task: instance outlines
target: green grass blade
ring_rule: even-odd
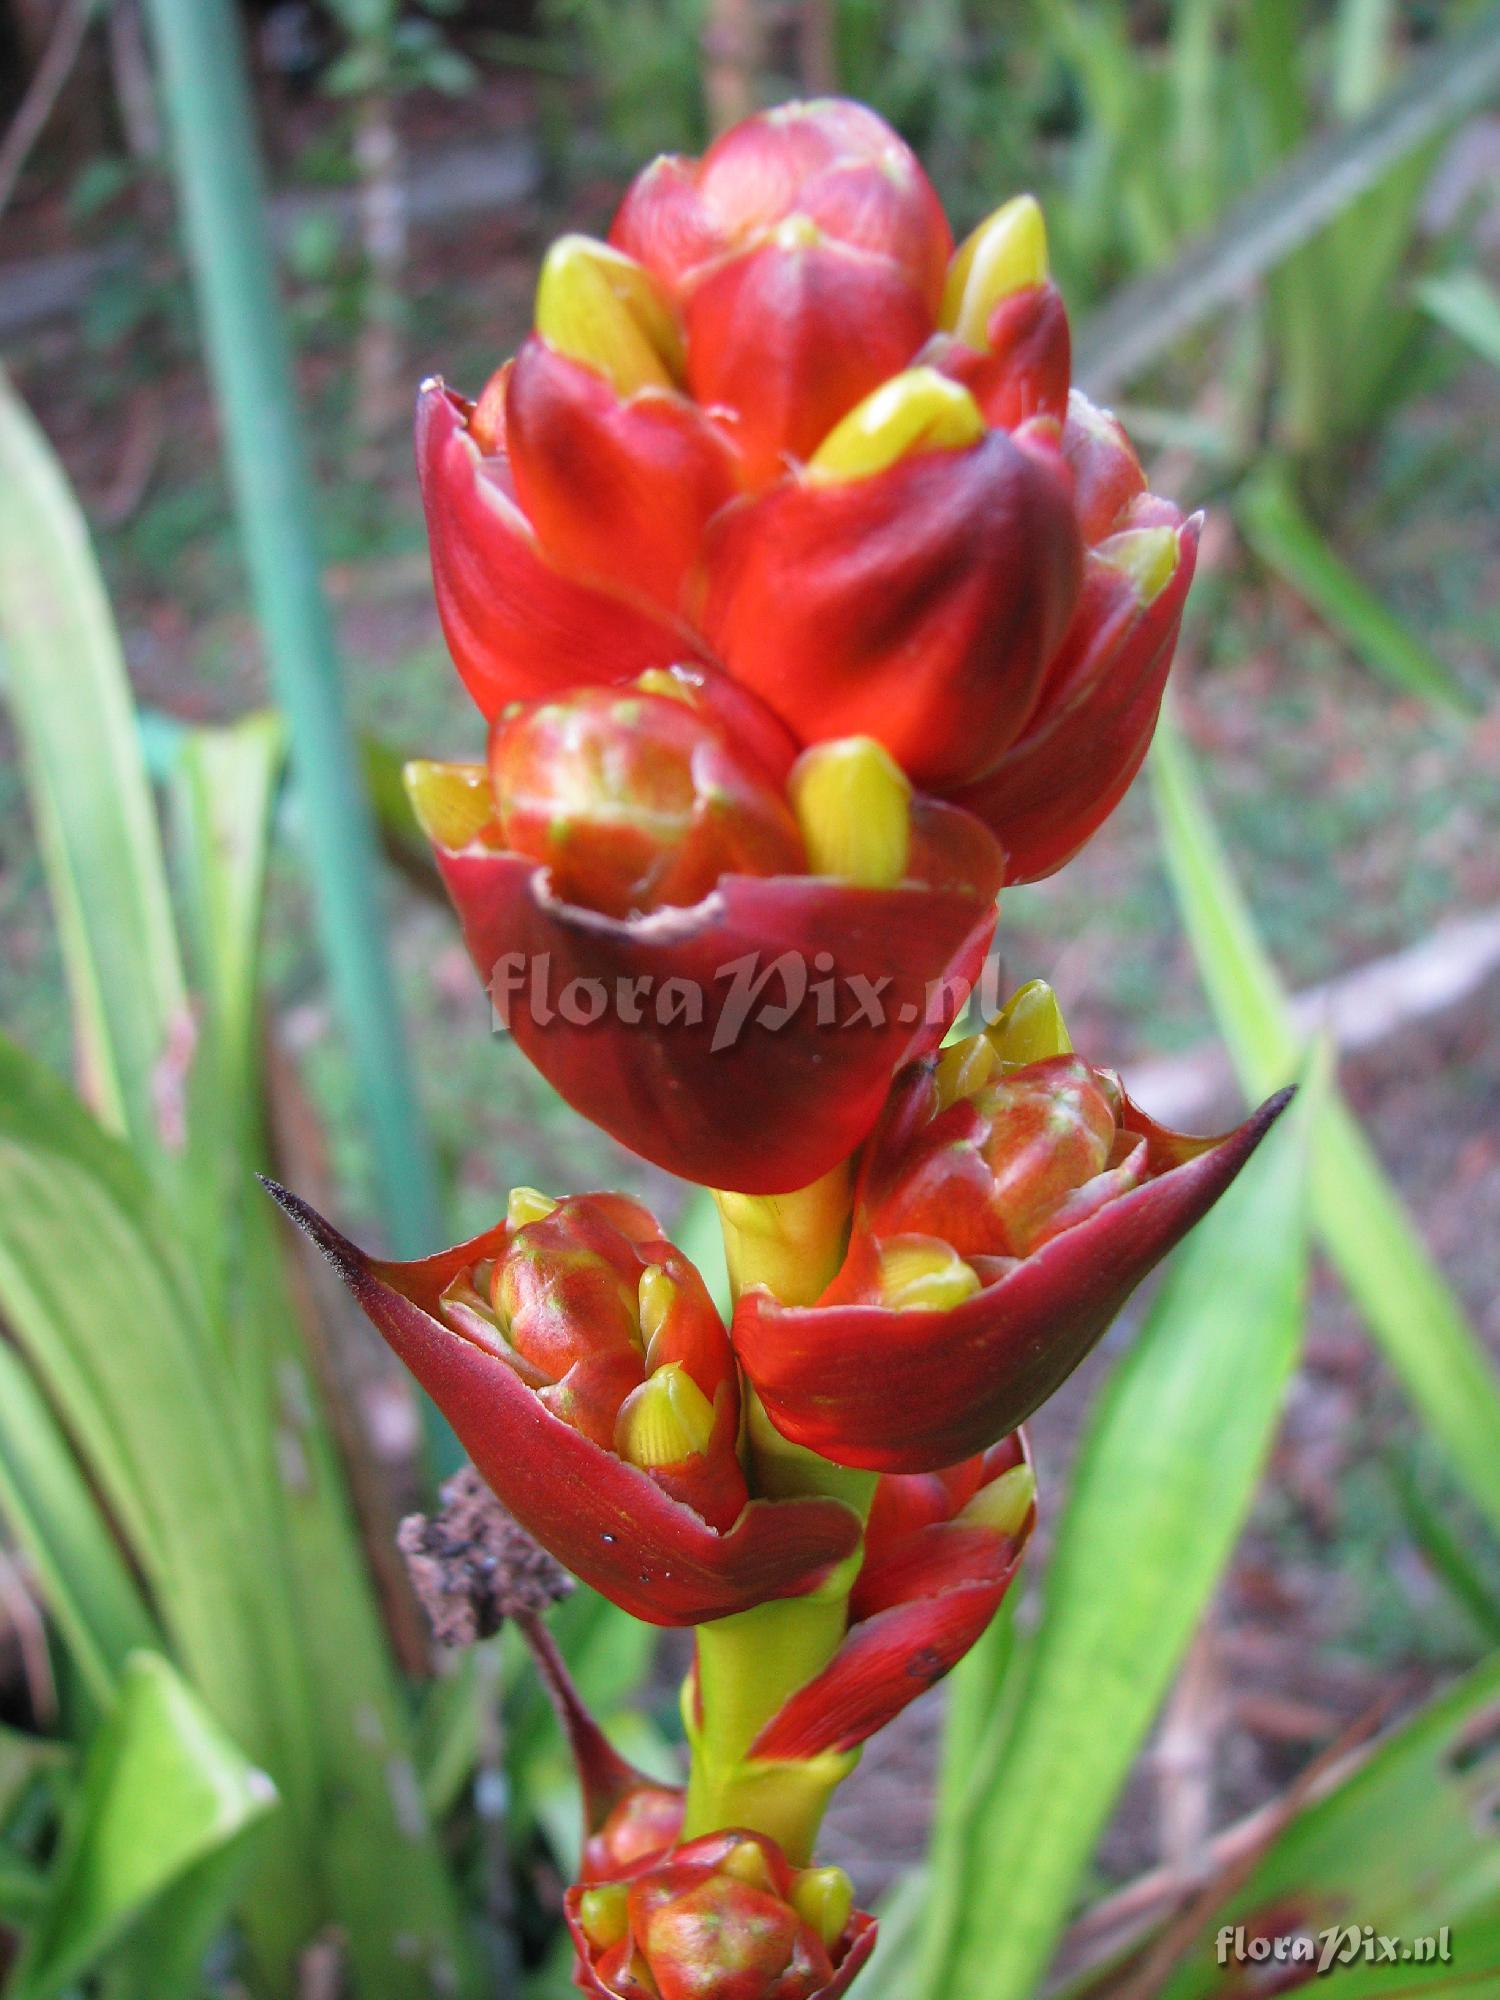
[[[1476,270],[1470,269],[1432,277],[1417,285],[1415,295],[1422,309],[1494,366],[1500,369],[1500,293]]]
[[[1398,1195],[1349,1109],[1335,1093],[1320,1116],[1314,1140],[1311,1191],[1315,1224],[1324,1246],[1399,1378],[1476,1503],[1500,1531],[1500,1382],[1461,1305],[1426,1252]],[[1301,1053],[1284,991],[1261,944],[1192,770],[1188,753],[1168,724],[1158,731],[1150,761],[1165,861],[1205,988],[1246,1092],[1258,1098],[1293,1075]]]
[[[155,1082],[170,1045],[186,1021],[186,996],[158,834],[117,635],[82,515],[46,440],[0,373],[0,647],[63,951],[86,1089],[104,1122],[154,1155],[160,1146]]]
[[[1268,467],[1242,484],[1236,503],[1237,518],[1249,544],[1272,571],[1305,599],[1344,639],[1365,664],[1395,686],[1471,717],[1477,712],[1477,702],[1448,669],[1341,560],[1303,510],[1284,469]]]
[[[276,717],[256,714],[228,728],[184,731],[168,777],[174,859],[191,983],[199,1011],[199,1037],[190,1080],[187,1129],[190,1164],[183,1191],[184,1226],[198,1250],[197,1261],[215,1320],[222,1320],[231,1299],[243,1240],[243,1211],[255,1192],[250,1170],[264,1161],[257,1137],[260,1114],[257,984],[259,940],[272,806],[284,759],[284,734]],[[273,1439],[263,1431],[262,1442],[269,1452]]]
[[[270,1779],[248,1762],[172,1667],[158,1655],[137,1652],[127,1664],[117,1700],[91,1744],[46,1893],[14,1980],[15,2000],[53,2000],[143,1922],[151,1927],[153,1948],[127,1991],[145,2000],[178,2000],[196,1989],[200,1957],[225,1911],[234,1876],[214,1863],[231,1851],[241,1860],[246,1839],[277,1801]]]
[[[319,1755],[279,1521],[267,1505],[268,1473],[256,1459],[240,1422],[236,1387],[170,1215],[138,1162],[96,1125],[69,1091],[0,1038],[0,1309],[130,1545],[179,1662],[237,1743],[273,1774],[284,1799],[274,1838],[263,1845],[252,1913],[262,1958],[279,1966],[314,1929],[320,1917],[322,1857],[317,1838]]]
[[[922,1993],[927,2000],[960,1993],[968,2000],[1023,2000],[1034,1992],[1066,1923],[1081,1874],[1240,1530],[1272,1439],[1298,1346],[1305,1267],[1305,1142],[1321,1085],[1314,1081],[1174,1261],[1134,1346],[1122,1357],[1093,1411],[1058,1527],[1038,1627],[1016,1662],[1022,1678],[1011,1717],[976,1783],[958,1876],[948,1895],[933,1897]]]
[[[1492,7],[1410,66],[1401,84],[1359,121],[1310,142],[1234,208],[1211,237],[1189,246],[1168,268],[1123,289],[1082,327],[1075,343],[1075,379],[1093,395],[1110,395],[1212,315],[1242,298],[1247,287],[1267,274],[1379,182],[1394,165],[1492,94],[1500,77],[1500,15]],[[1259,18],[1263,0],[1245,13]]]
[[[46,1606],[92,1697],[103,1706],[111,1699],[127,1656],[136,1649],[161,1645],[155,1626],[65,1437],[16,1350],[0,1339],[0,1517],[37,1578]]]

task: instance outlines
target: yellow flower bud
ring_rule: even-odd
[[[648,1366],[652,1364],[654,1344],[677,1296],[677,1286],[660,1265],[651,1265],[642,1273],[638,1287],[638,1299],[640,1332]]]
[[[453,764],[427,760],[414,760],[404,765],[403,780],[412,809],[424,833],[441,847],[456,851],[469,845],[494,816],[495,808],[486,768],[482,765]]]
[[[849,482],[879,473],[906,456],[938,450],[966,448],[985,436],[984,418],[968,389],[933,369],[922,365],[890,378],[855,407],[827,434],[808,462],[806,475],[813,483]]]
[[[758,1842],[746,1840],[735,1846],[719,1864],[720,1872],[773,1895],[777,1893],[775,1881],[764,1849]]]
[[[544,1219],[557,1208],[556,1200],[527,1185],[513,1188],[509,1196],[506,1219],[508,1228],[514,1231],[534,1222]]]
[[[991,1078],[1000,1061],[993,1043],[986,1034],[977,1034],[959,1041],[942,1050],[936,1065],[935,1082],[938,1110],[945,1110],[961,1099],[973,1097]]]
[[[578,1909],[578,1920],[591,1946],[597,1951],[607,1950],[622,1941],[628,1932],[628,1885],[622,1882],[612,1882],[587,1887],[581,1893]]]
[[[987,1033],[1000,1060],[1015,1066],[1026,1065],[1072,1052],[1073,1046],[1053,989],[1043,980],[1034,980],[1018,989]]]
[[[930,1236],[895,1237],[881,1246],[879,1264],[880,1304],[897,1311],[946,1311],[958,1305],[981,1289],[979,1276],[948,1244]]]
[[[905,876],[910,844],[910,783],[888,752],[871,737],[853,737],[813,746],[800,757],[791,774],[788,795],[805,843],[810,873],[837,877],[861,887],[895,887]]]
[[[1013,1535],[1019,1531],[1034,1501],[1036,1490],[1036,1479],[1031,1466],[1017,1465],[979,1490],[955,1518],[959,1524],[985,1527],[998,1534]]]
[[[649,271],[607,244],[571,233],[554,242],[544,261],[538,283],[535,320],[537,332],[556,350],[601,372],[622,397],[646,388],[672,388],[681,378],[684,364],[681,336],[672,314]]]
[[[1046,282],[1049,272],[1046,230],[1042,212],[1034,197],[1028,194],[1012,198],[975,229],[956,252],[948,267],[938,324],[974,348],[986,348],[988,321],[996,305],[1011,294]]]
[[[713,1406],[679,1362],[664,1364],[626,1398],[616,1419],[615,1438],[618,1454],[641,1469],[675,1465],[707,1449],[712,1435],[714,1419]]]
[[[853,1886],[846,1873],[835,1865],[799,1870],[793,1880],[790,1899],[793,1906],[830,1950],[845,1931],[853,1906]]]
[[[1128,577],[1135,586],[1141,606],[1149,606],[1169,584],[1176,571],[1180,557],[1179,537],[1175,527],[1163,526],[1125,530],[1100,542],[1094,552],[1097,558]]]

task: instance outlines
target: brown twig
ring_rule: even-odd
[[[1197,1886],[1170,1870],[1154,1878],[1162,1883],[1159,1899],[1169,1906],[1187,1893],[1188,1901],[1149,1948],[1139,1966],[1111,1996],[1111,2000],[1154,2000],[1163,1984],[1221,1905],[1244,1886],[1265,1853],[1300,1811],[1343,1779],[1360,1749],[1380,1730],[1402,1698],[1402,1688],[1390,1690],[1304,1768],[1286,1792],[1260,1813],[1229,1831],[1209,1849],[1210,1868]]]
[[[0,213],[6,208],[34,145],[49,120],[80,53],[93,12],[93,0],[65,0],[26,93],[0,144]]]

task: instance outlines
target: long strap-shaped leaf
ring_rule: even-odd
[[[1317,1232],[1388,1359],[1476,1502],[1500,1531],[1500,1380],[1467,1320],[1463,1308],[1427,1253],[1396,1191],[1347,1105],[1334,1093],[1319,1118],[1313,1152],[1311,1197]],[[1299,1041],[1282,986],[1255,929],[1182,744],[1168,723],[1158,731],[1150,762],[1167,866],[1204,985],[1246,1091],[1253,1099],[1288,1079],[1300,1059]]]
[[[81,516],[48,444],[0,372],[0,649],[58,922],[87,1094],[104,1122],[152,1155],[162,1144],[158,1079],[187,1018],[183,972],[169,903],[159,836],[115,627]]]
[[[1120,1361],[1091,1418],[1058,1528],[1036,1632],[1017,1649],[1015,1703],[966,1779],[949,1762],[949,1783],[962,1786],[962,1839],[944,1844],[932,1860],[925,1959],[917,1990],[924,2000],[1026,2000],[1044,1971],[1067,1919],[1078,1880],[1240,1530],[1272,1437],[1298,1345],[1305,1264],[1304,1143],[1319,1087],[1315,1082],[1176,1259],[1135,1344]]]
[[[1286,167],[1243,200],[1208,239],[1192,246],[1162,272],[1124,288],[1082,328],[1075,350],[1076,376],[1092,394],[1110,394],[1277,264],[1370,189],[1393,163],[1484,100],[1500,81],[1500,14],[1491,7],[1472,27],[1448,40],[1412,68],[1404,82],[1363,119],[1303,148]]]
[[[1493,1994],[1500,1986],[1500,1859],[1492,1821],[1500,1762],[1493,1724],[1500,1693],[1500,1655],[1475,1669],[1378,1744],[1353,1770],[1298,1809],[1249,1867],[1233,1869],[1234,1887],[1195,1924],[1179,1925],[1174,1915],[1145,1938],[1069,1983],[1057,2000],[1108,2000],[1148,1982],[1156,2000],[1231,2000],[1247,1992],[1248,1940],[1259,1935],[1313,1938],[1334,1932],[1348,1957],[1330,1972],[1328,1990],[1353,2000]],[[1363,1956],[1364,1926],[1397,1940],[1398,1960]],[[1317,1959],[1263,1962],[1317,1991],[1323,1983],[1309,1971]],[[1347,1936],[1351,1927],[1360,1933],[1352,1951]]]
[[[201,1960],[245,1863],[247,1837],[277,1802],[270,1779],[248,1762],[169,1663],[153,1653],[136,1653],[127,1664],[117,1699],[90,1748],[46,1894],[15,1978],[15,2000],[51,2000],[124,1941],[110,1990],[122,2000],[183,2000],[200,1989]]]

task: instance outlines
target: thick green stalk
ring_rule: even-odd
[[[188,247],[253,596],[280,705],[287,714],[323,951],[350,1040],[394,1247],[405,1254],[431,1246],[441,1231],[435,1174],[412,1085],[385,937],[371,815],[344,706],[333,623],[321,580],[316,516],[284,314],[278,296],[244,56],[231,0],[146,0],[173,142]]]
[[[862,1560],[858,1552],[811,1594],[770,1602],[697,1629],[697,1709],[687,1700],[685,1720],[692,1755],[685,1826],[688,1838],[730,1826],[749,1827],[775,1838],[795,1865],[807,1864],[830,1793],[857,1763],[858,1751],[781,1763],[747,1757],[755,1737],[791,1694],[819,1674],[836,1654],[847,1629],[848,1599]],[[843,1166],[810,1187],[790,1195],[762,1198],[716,1192],[734,1292],[759,1283],[790,1303],[808,1303],[820,1294],[842,1260],[849,1218],[849,1174]],[[843,1499],[863,1516],[874,1492],[875,1476],[840,1467],[778,1437],[752,1394],[747,1433],[752,1490],[774,1498],[819,1493]]]

